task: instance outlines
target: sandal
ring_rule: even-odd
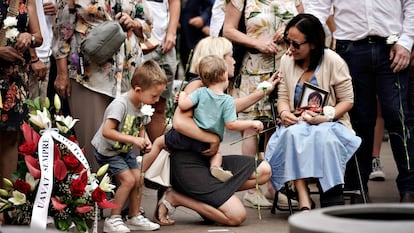
[[[176,208],[169,203],[166,199],[166,195],[169,190],[165,191],[162,197],[159,201],[156,208],[154,215],[154,221],[158,223],[158,224],[162,226],[166,226],[175,224],[175,220],[171,219],[170,220],[171,215],[175,212]],[[160,215],[162,213],[160,212],[160,208],[162,205],[164,206],[166,211],[167,211],[166,215],[163,219]]]

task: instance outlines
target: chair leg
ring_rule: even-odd
[[[271,209],[271,213],[274,214],[276,213],[277,204],[278,200],[278,191],[276,191],[275,194],[273,202]]]
[[[360,195],[361,193],[363,203],[366,204],[367,202],[367,200],[365,190],[363,186],[363,183],[361,175],[359,166],[357,157],[355,154],[354,156],[356,167],[358,178],[359,183],[360,187]]]

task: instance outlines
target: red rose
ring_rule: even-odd
[[[17,179],[13,186],[15,189],[22,193],[26,194],[26,195],[30,193],[31,189],[30,184],[21,179]]]
[[[103,201],[106,200],[107,196],[106,198],[106,193],[98,186],[92,193],[92,199],[94,202],[98,202],[98,203]]]
[[[85,171],[81,173],[81,175],[76,179],[72,180],[72,182],[70,186],[70,190],[72,195],[79,197],[84,196],[82,195],[86,192],[85,188],[87,184],[87,176],[86,171]]]
[[[62,158],[67,168],[74,173],[80,173],[83,169],[84,168],[83,166],[77,158],[71,153],[70,153]]]

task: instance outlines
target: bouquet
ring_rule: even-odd
[[[52,115],[49,110],[50,102],[46,99],[42,111],[39,98],[34,100],[28,100],[27,104],[35,110],[29,114],[29,123],[25,122],[22,126],[24,137],[24,142],[19,148],[19,159],[17,171],[13,175],[12,180],[2,179],[7,189],[0,189],[0,212],[4,212],[12,224],[28,224],[32,227],[42,229],[46,228],[48,221],[53,218],[54,225],[58,230],[67,231],[75,225],[78,232],[85,232],[94,226],[94,231],[97,231],[98,208],[113,208],[117,206],[107,199],[107,193],[111,193],[115,187],[106,173],[108,165],[103,166],[95,173],[91,173],[88,162],[84,156],[83,150],[79,148],[78,143],[71,129],[78,120],[70,116]],[[60,112],[60,97],[54,96],[54,112]]]

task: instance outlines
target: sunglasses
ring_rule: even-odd
[[[300,49],[300,46],[307,43],[309,42],[305,41],[301,43],[296,42],[288,39],[289,38],[284,37],[284,41],[289,48],[291,45],[296,49]]]

